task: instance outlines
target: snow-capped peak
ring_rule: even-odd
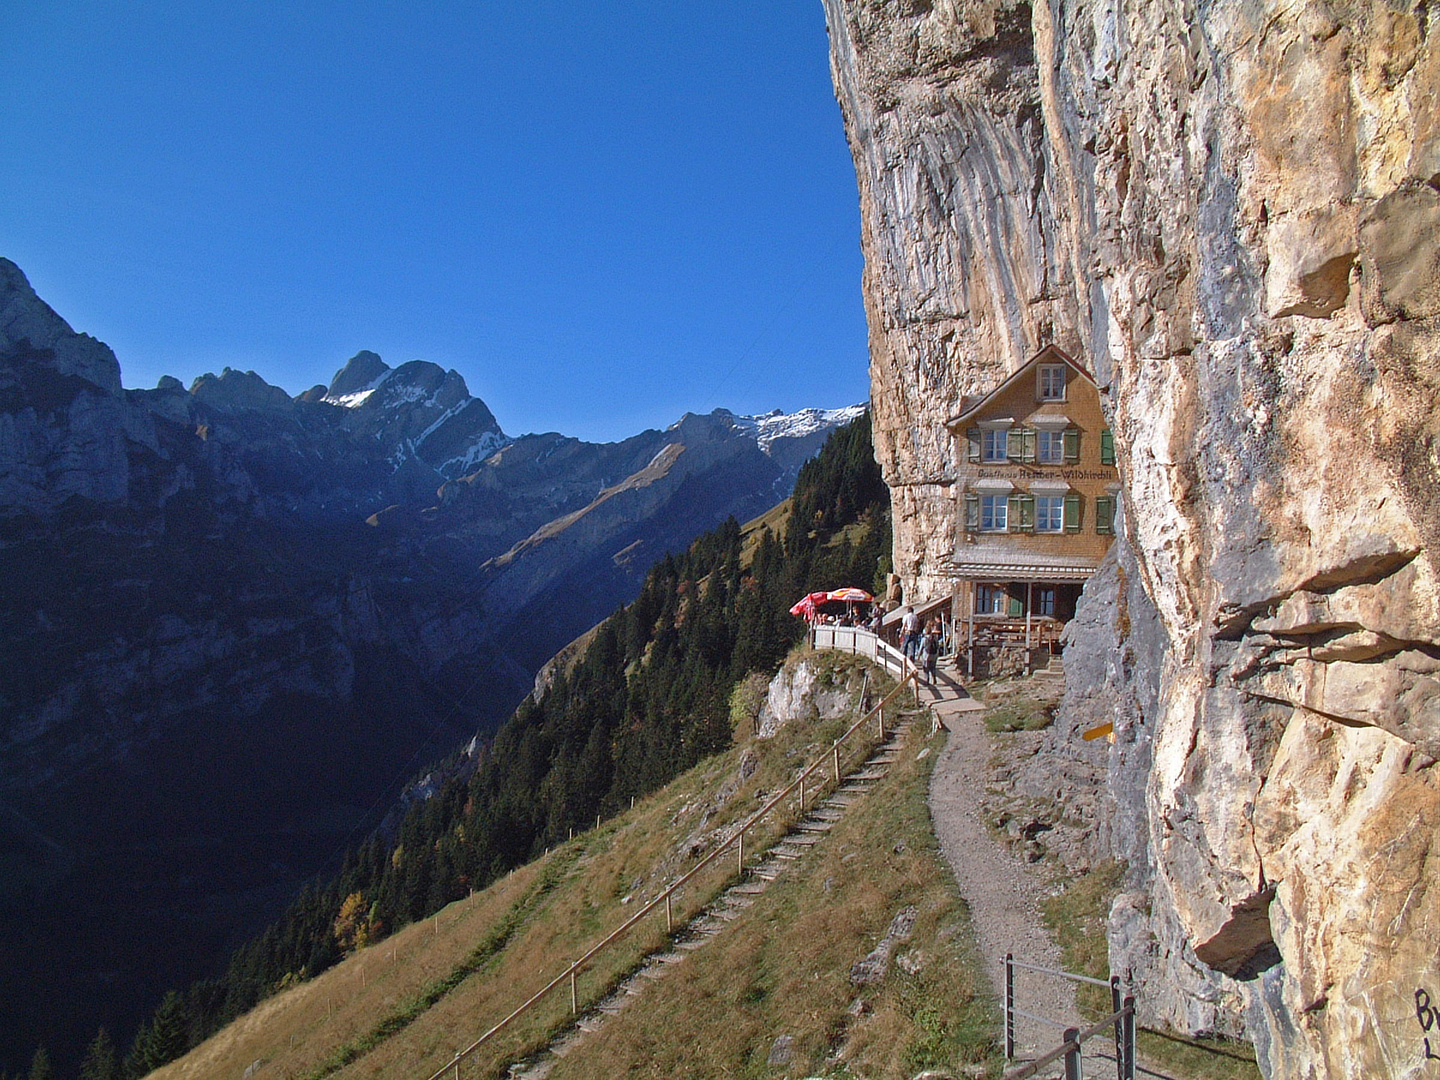
[[[745,416],[737,415],[733,419],[738,427],[753,431],[761,451],[767,451],[774,441],[781,438],[802,438],[816,432],[848,423],[864,414],[867,408],[864,403],[837,409],[806,408],[794,413],[786,413],[778,409],[768,413]]]

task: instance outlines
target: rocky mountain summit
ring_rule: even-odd
[[[1088,585],[1065,658],[1070,687],[1061,730],[1112,719],[1110,842],[1130,873],[1109,920],[1112,969],[1139,985],[1143,1021],[1249,1037],[1269,1077],[1425,1076],[1434,1065],[1440,972],[1432,931],[1440,917],[1440,778],[1435,767],[1440,720],[1440,206],[1440,24],[1425,2],[1250,3],[1185,6],[961,0],[944,4],[826,0],[834,79],[859,178],[877,453],[894,496],[896,567],[913,597],[950,591],[940,564],[956,543],[951,449],[944,422],[964,395],[992,388],[1047,344],[1058,344],[1095,374],[1114,436],[1125,513],[1109,566]]]
[[[326,386],[293,397],[255,373],[227,369],[184,385],[167,376],[152,390],[124,390],[112,350],[70,327],[35,294],[15,264],[0,260],[0,666],[0,909],[0,942],[18,958],[0,990],[4,1038],[29,1040],[0,1050],[18,1069],[40,1031],[86,1039],[100,1022],[123,1031],[168,988],[191,982],[358,831],[374,826],[401,785],[424,765],[507,716],[553,652],[633,597],[651,563],[732,514],[743,520],[770,508],[845,410],[748,419],[720,411],[604,445],[549,434],[509,437],[459,374],[419,360],[392,368],[372,352],[357,353]],[[96,1017],[102,999],[119,1011]]]

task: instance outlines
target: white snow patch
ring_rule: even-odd
[[[867,408],[863,403],[838,409],[807,408],[794,413],[787,414],[778,409],[766,414],[733,417],[737,427],[755,434],[760,450],[767,452],[774,441],[783,438],[802,438],[829,427],[837,427],[850,422],[863,415]]]
[[[394,372],[390,370],[383,373],[361,390],[335,397],[326,396],[326,402],[348,408],[354,408],[364,404],[369,398]]]
[[[667,444],[662,449],[658,451],[641,471],[655,467],[660,464],[665,457],[670,454],[672,449],[677,444]]]
[[[402,384],[389,389],[386,395],[386,404],[404,404],[433,398],[433,392],[427,391],[424,387],[412,384],[406,385]]]
[[[446,410],[417,437],[415,441],[417,445],[423,444],[429,436],[435,432],[438,428],[468,405],[470,398]]]
[[[450,475],[455,468],[461,471],[456,475],[461,475],[487,458],[496,451],[510,444],[511,440],[501,432],[493,431],[484,433],[462,453],[449,459],[440,466],[440,472]]]

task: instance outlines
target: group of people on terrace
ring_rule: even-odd
[[[854,627],[868,630],[882,639],[886,637],[886,610],[869,593],[854,588],[812,593],[791,607],[791,613],[805,618],[814,626]],[[939,657],[947,649],[946,628],[942,619],[935,616],[923,621],[912,606],[907,605],[901,615],[899,625],[899,647],[908,661],[917,666],[929,685],[934,685]]]

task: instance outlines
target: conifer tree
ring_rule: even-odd
[[[54,1080],[54,1074],[47,1049],[42,1045],[38,1046],[33,1056],[27,1080]]]
[[[120,1080],[119,1065],[116,1048],[107,1030],[101,1026],[89,1045],[79,1071],[78,1080]]]

